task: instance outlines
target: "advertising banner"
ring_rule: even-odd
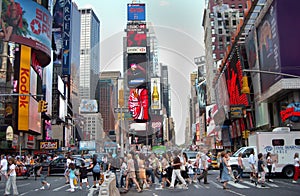
[[[62,74],[65,75],[70,75],[71,71],[70,64],[71,53],[70,48],[71,29],[71,11],[72,7],[71,5],[71,1],[65,1],[64,10],[63,8],[64,16],[63,35],[63,57],[62,70]]]
[[[18,113],[18,130],[27,131],[28,131],[29,127],[29,96],[28,95],[30,91],[30,66],[31,48],[23,45],[21,45],[20,62],[19,84],[19,94],[26,94],[23,96],[19,96],[18,107],[19,108]]]
[[[96,142],[94,141],[80,141],[79,144],[79,150],[96,150]]]
[[[30,102],[29,119],[29,130],[30,130],[36,133],[40,134],[41,132],[41,113],[37,112],[38,110],[38,102],[32,97],[30,97]]]
[[[146,89],[131,89],[130,92],[129,97],[129,101],[128,106],[134,120],[140,120],[144,121],[149,119],[148,106],[148,90]]]
[[[80,112],[83,113],[94,113],[98,112],[98,104],[96,100],[93,100],[83,99],[80,104]]]
[[[161,87],[160,78],[151,78],[151,109],[156,110],[160,110],[161,108]]]
[[[43,66],[49,64],[51,58],[51,54],[50,52],[51,48],[52,26],[52,17],[49,11],[41,5],[33,1],[16,0],[14,1],[6,1],[2,0],[2,25],[5,29],[0,36],[4,41],[10,41],[26,45],[39,51],[39,57]]]
[[[127,4],[127,20],[130,21],[145,21],[145,4]]]
[[[146,53],[147,39],[147,33],[146,24],[128,24],[127,27],[127,53]]]
[[[45,140],[40,140],[39,143],[39,149],[42,150],[57,150],[59,146],[59,140],[49,140],[43,141]]]
[[[263,71],[267,71],[279,73],[281,72],[281,67],[279,45],[279,38],[277,22],[277,12],[276,8],[273,3],[261,22],[257,29],[257,33],[258,41],[260,69]],[[262,92],[266,92],[270,86],[274,84],[282,78],[282,76],[274,74],[261,74],[261,87]]]
[[[127,77],[128,87],[131,88],[135,88],[141,86],[145,86],[146,84],[147,62],[147,58],[146,54],[129,54],[128,57]]]

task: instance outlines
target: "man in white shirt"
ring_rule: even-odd
[[[3,153],[1,156],[0,169],[1,180],[2,179],[6,179],[8,163],[6,158]]]
[[[250,180],[252,183],[256,181],[253,180],[256,178],[256,173],[255,164],[256,162],[254,154],[255,154],[254,152],[254,148],[253,150],[252,148],[251,153],[248,160],[251,172],[250,175]]]
[[[207,180],[208,166],[208,158],[206,154],[202,152],[200,155],[201,167],[202,173],[199,177],[198,179],[200,184],[200,181],[203,177],[204,179],[204,184],[209,184]]]

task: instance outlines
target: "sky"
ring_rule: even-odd
[[[185,134],[186,120],[189,114],[188,105],[190,94],[190,74],[198,69],[194,62],[194,58],[205,55],[204,44],[204,36],[202,24],[205,0],[145,0],[136,2],[146,3],[146,21],[153,24],[155,33],[158,41],[158,62],[168,66],[169,72],[169,78],[171,98],[171,115],[175,120],[176,144],[180,144],[184,143]],[[123,71],[123,59],[122,55],[123,45],[123,37],[126,36],[125,31],[127,20],[127,4],[133,2],[129,0],[74,0],[79,8],[92,8],[100,21],[100,71]]]

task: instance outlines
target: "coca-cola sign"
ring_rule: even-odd
[[[43,150],[41,149],[48,150],[54,150],[58,149],[58,141],[40,141],[40,149]]]

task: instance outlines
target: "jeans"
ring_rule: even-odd
[[[119,188],[119,184],[116,170],[111,170],[112,173],[114,173],[116,181],[116,187]]]
[[[10,193],[10,189],[12,185],[13,191],[13,195],[18,195],[18,192],[16,182],[16,176],[9,176],[7,181],[6,183],[5,194],[9,195]]]
[[[125,187],[124,181],[124,177],[126,180],[126,176],[125,176],[121,174],[120,179],[120,187]]]
[[[154,185],[155,181],[155,177],[152,169],[147,169],[146,171],[146,175],[147,175],[151,176],[151,180]]]

